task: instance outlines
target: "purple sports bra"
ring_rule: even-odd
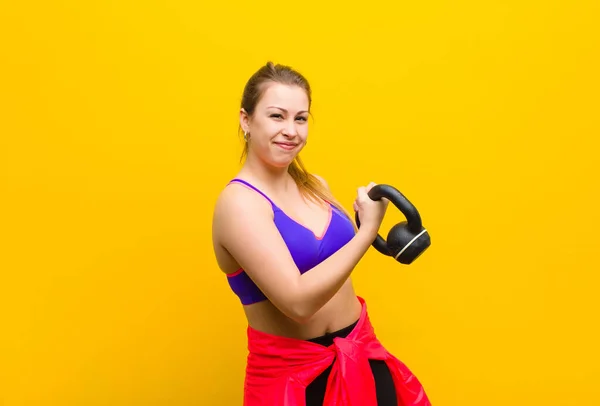
[[[274,213],[274,222],[284,241],[300,273],[304,273],[317,265],[350,241],[355,236],[355,230],[352,222],[345,214],[330,204],[329,221],[321,236],[316,236],[312,231],[288,216],[274,204],[272,200],[261,191],[246,181],[236,178],[229,182],[238,182],[256,191],[269,201]],[[240,269],[235,272],[227,275],[227,279],[232,290],[239,298],[243,306],[267,300],[267,298],[258,287],[244,271]]]

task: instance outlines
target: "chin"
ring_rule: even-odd
[[[298,155],[298,151],[294,151],[294,153],[288,153],[282,154],[280,153],[270,154],[266,157],[265,161],[270,165],[277,167],[285,167],[290,165],[295,159]]]
[[[266,159],[265,160],[265,164],[266,163],[270,166],[277,168],[284,168],[292,164],[292,163],[296,157],[296,155],[291,156],[291,155],[284,158],[285,157],[270,157]]]
[[[292,164],[292,163],[294,159],[285,159],[287,160],[282,160],[272,161],[270,164],[275,167],[279,168],[283,168],[287,167]]]

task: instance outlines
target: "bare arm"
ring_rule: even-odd
[[[240,187],[228,187],[223,192],[216,206],[213,232],[217,237],[220,243],[233,257],[275,306],[287,316],[299,322],[305,322],[334,296],[348,278],[375,238],[377,231],[376,227],[362,226],[351,240],[334,254],[304,274],[300,274],[286,245],[273,222],[271,206],[262,197],[253,192]]]

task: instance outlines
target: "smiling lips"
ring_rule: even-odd
[[[291,150],[294,149],[297,145],[297,144],[289,142],[276,142],[274,143],[283,149],[287,150]]]

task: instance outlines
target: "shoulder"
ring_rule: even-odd
[[[215,206],[215,214],[246,213],[253,213],[257,211],[264,212],[271,210],[271,205],[267,199],[257,192],[242,184],[233,182],[224,187],[217,198]]]
[[[213,218],[213,233],[218,236],[221,230],[225,229],[242,219],[251,217],[268,218],[272,219],[273,213],[271,204],[261,195],[242,184],[236,183],[232,183],[223,188],[217,199],[214,207]]]

